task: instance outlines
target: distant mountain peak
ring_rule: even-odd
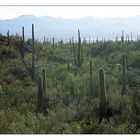
[[[140,34],[139,26],[140,22],[140,16],[127,17],[127,18],[120,17],[104,18],[96,18],[91,16],[79,18],[71,18],[69,19],[57,18],[49,16],[44,16],[38,17],[30,14],[28,15],[22,15],[17,17],[13,19],[5,20],[0,20],[0,33],[2,33],[6,34],[8,29],[9,30],[11,35],[17,33],[21,34],[21,27],[24,26],[25,28],[25,32],[26,38],[31,37],[31,24],[35,24],[35,35],[36,39],[43,39],[43,38],[45,34],[46,38],[50,38],[54,37],[58,39],[64,38],[62,39],[67,40],[71,39],[69,38],[73,36],[75,37],[73,38],[77,38],[77,30],[80,29],[81,33],[81,37],[86,37],[97,38],[95,37],[103,38],[101,37],[108,39],[108,38],[113,39],[117,36],[121,37],[121,31],[124,30],[124,33],[128,35],[132,32],[135,37]]]

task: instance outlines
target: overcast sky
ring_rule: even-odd
[[[34,7],[26,6],[19,6],[21,7],[15,6],[10,7],[6,6],[0,6],[0,19],[9,19],[14,18],[18,16],[23,15],[32,14],[36,16],[48,16],[66,18],[79,18],[83,17],[92,16],[99,18],[117,17],[128,17],[140,15],[140,6],[133,6],[135,7],[129,6],[122,6],[118,7],[112,6],[114,7],[108,6],[89,6],[73,7],[65,6],[67,7],[57,6],[38,6]]]

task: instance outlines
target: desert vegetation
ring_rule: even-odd
[[[117,36],[116,41],[108,40],[99,40],[97,39],[89,42],[81,37],[82,33],[78,29],[77,39],[71,38],[69,42],[63,42],[63,40],[56,42],[54,36],[51,42],[45,40],[45,36],[43,44],[35,39],[34,25],[32,23],[32,38],[25,39],[24,34],[24,27],[21,28],[21,35],[10,35],[10,28],[8,31],[6,36],[0,34],[0,133],[5,134],[85,134],[140,134],[140,39],[133,40],[132,37],[125,39],[123,31],[120,41]]]

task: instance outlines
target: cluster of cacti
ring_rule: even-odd
[[[34,34],[34,24],[32,24],[32,80],[35,80],[35,46],[34,43],[35,45],[34,41],[35,43]]]
[[[103,68],[100,68],[99,71],[99,83],[100,97],[99,112],[99,122],[102,122],[103,119],[107,119],[107,106],[106,91],[105,76]]]
[[[81,67],[83,63],[83,48],[81,43],[80,30],[78,30],[78,43],[77,48],[76,50],[75,47],[74,42],[73,40],[73,44],[74,58],[74,62],[76,66]],[[77,50],[77,53],[76,51]]]
[[[38,84],[38,103],[37,108],[38,106],[38,111],[41,112],[43,108],[43,96],[46,92],[46,71],[43,67],[42,74],[43,75],[39,75]]]
[[[126,59],[125,55],[123,55],[122,62],[122,67],[123,71],[121,72],[123,72],[122,77],[122,91],[124,95],[126,92]]]

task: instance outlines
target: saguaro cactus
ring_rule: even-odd
[[[24,31],[24,27],[22,27],[22,39],[21,52],[22,57],[24,58],[24,46],[25,40]]]
[[[133,36],[131,31],[131,42],[133,40]]]
[[[43,90],[42,77],[43,76],[39,75],[38,82],[38,111],[41,112],[42,111],[43,103]]]
[[[43,44],[47,43],[46,42],[45,36],[44,34],[44,39]]]
[[[75,64],[79,67],[81,67],[83,63],[83,49],[81,43],[80,30],[78,30],[78,41],[77,52],[76,54],[76,50],[74,46],[73,46],[74,54],[74,58]],[[74,43],[72,44],[74,45]]]
[[[103,68],[100,68],[99,71],[99,85],[100,89],[99,87],[100,91],[100,97],[99,112],[99,122],[102,122],[103,118],[106,119],[107,119],[107,105],[106,94],[106,90],[105,77]]]
[[[83,60],[83,52],[81,42],[80,34],[80,30],[78,30],[78,46],[77,59],[77,66],[80,66],[78,67],[82,66]]]
[[[74,42],[74,38],[72,36],[72,41],[73,49],[74,59],[74,63],[76,66],[76,54],[75,48],[74,44],[75,46]]]
[[[9,31],[8,29],[7,36],[7,44],[9,47],[10,43],[10,39],[9,35]]]
[[[122,32],[121,41],[124,42],[124,31],[122,29]]]
[[[54,37],[52,38],[53,44],[53,52],[54,50],[54,45],[55,47],[54,42]]]
[[[35,80],[35,50],[34,39],[35,41],[34,36],[34,24],[32,24],[32,80]]]
[[[126,92],[126,59],[125,55],[123,55],[122,64],[123,73],[122,76],[122,91],[124,95]]]
[[[43,83],[43,93],[47,92],[46,91],[46,71],[44,67],[42,71]]]
[[[92,73],[93,70],[92,61],[90,61],[90,81],[94,80],[93,79],[93,71]]]
[[[89,70],[90,70],[89,73],[89,81],[90,79],[89,86],[89,91],[90,95],[94,96],[93,95],[94,86],[93,83],[93,68],[92,61],[90,61]]]

